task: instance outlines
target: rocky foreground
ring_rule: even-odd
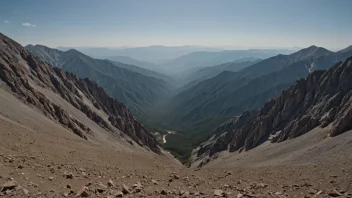
[[[244,168],[227,170],[215,169],[190,169],[166,166],[158,160],[154,167],[149,167],[141,169],[132,166],[136,156],[131,156],[125,159],[130,166],[116,166],[114,161],[106,164],[94,162],[90,165],[75,162],[67,163],[60,163],[33,156],[7,155],[1,155],[1,196],[11,197],[215,197],[291,197],[347,197],[352,196],[351,185],[351,167],[346,166],[348,162],[338,165],[314,165],[302,167],[278,167]]]

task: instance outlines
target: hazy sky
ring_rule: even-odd
[[[0,31],[23,44],[44,44],[51,47],[62,46],[105,46],[109,47],[130,46],[165,45],[171,46],[190,45],[215,46],[236,46],[248,48],[285,47],[291,47],[295,46],[304,47],[314,44],[328,48],[341,48],[352,44],[352,0],[223,0],[106,0],[102,1],[94,0],[2,0],[0,4]]]

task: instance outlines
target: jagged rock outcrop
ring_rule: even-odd
[[[40,88],[50,89],[71,104],[104,129],[108,131],[114,132],[113,128],[117,128],[127,135],[141,146],[146,147],[157,153],[161,153],[156,140],[149,130],[134,118],[126,106],[110,96],[101,87],[87,79],[81,79],[70,73],[64,71],[58,68],[53,68],[38,58],[29,53],[19,44],[0,33],[0,77],[19,98],[35,107],[41,111],[48,117],[59,122],[65,127],[70,129],[76,134],[86,139],[88,135],[93,135],[91,129],[75,118],[57,104],[46,97],[40,90]],[[84,101],[89,101],[96,108],[105,112],[109,119],[105,119]]]
[[[320,70],[314,71],[306,78],[301,79],[288,89],[282,92],[279,97],[268,102],[258,112],[246,112],[222,125],[215,131],[215,135],[208,141],[200,145],[197,149],[193,151],[193,156],[199,159],[214,155],[216,153],[227,150],[230,152],[248,150],[253,148],[268,140],[272,142],[280,142],[300,136],[308,132],[317,127],[330,127],[326,136],[331,137],[338,135],[352,129],[352,56],[344,62],[338,62],[333,67],[326,71]]]

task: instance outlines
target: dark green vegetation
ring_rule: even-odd
[[[107,61],[107,60],[94,59],[81,53],[76,50],[72,49],[65,52],[37,45],[35,46],[27,46],[26,49],[36,56],[49,63],[53,66],[59,67],[76,75],[81,78],[88,78],[102,87],[114,97],[128,106],[129,108],[135,116],[140,117],[147,111],[151,109],[155,105],[169,97],[171,93],[172,86],[164,80],[152,76],[158,76],[157,72],[148,71],[145,69],[139,68],[145,75],[135,71],[138,70],[137,66],[132,66],[121,63]],[[130,71],[129,67],[133,68]]]

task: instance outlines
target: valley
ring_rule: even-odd
[[[298,80],[307,76],[315,70],[327,69],[332,66],[338,61],[343,61],[352,55],[352,49],[348,48],[333,52],[321,47],[311,46],[295,52],[279,50],[238,50],[214,52],[202,52],[185,55],[158,67],[174,68],[180,73],[156,69],[156,64],[147,64],[146,60],[139,61],[135,59],[123,57],[109,57],[116,61],[105,59],[94,59],[75,50],[62,51],[39,45],[29,45],[25,48],[51,65],[72,72],[80,77],[86,77],[102,86],[114,97],[125,104],[139,120],[150,129],[159,132],[154,134],[163,147],[169,151],[184,164],[188,164],[191,156],[191,151],[211,137],[218,126],[235,116],[239,115],[245,111],[255,110],[262,107],[265,103],[278,96]],[[175,134],[168,134],[168,130],[179,131]],[[215,58],[219,65],[211,66]],[[86,74],[85,67],[93,69]],[[129,65],[131,63],[141,64],[143,66]],[[117,84],[124,85],[119,87],[114,86]],[[280,52],[289,54],[275,54]],[[115,60],[125,61],[122,63]],[[77,61],[82,62],[77,65]]]
[[[1,1],[0,12],[0,153],[0,197],[39,198],[76,197],[132,198],[137,197],[164,198],[205,198],[209,197],[246,198],[307,198],[352,197],[352,44],[350,22],[352,18],[349,1],[240,1],[213,1],[209,0],[179,1],[67,1],[18,1]]]

